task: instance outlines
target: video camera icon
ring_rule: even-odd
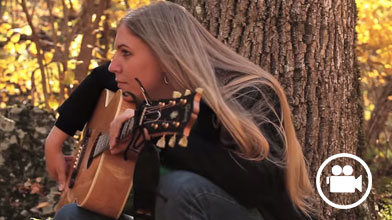
[[[330,185],[330,192],[333,193],[354,193],[356,189],[362,192],[362,175],[361,175],[357,178],[354,177],[356,176],[352,176],[353,170],[353,168],[349,165],[344,166],[343,169],[338,165],[336,165],[332,167],[332,174],[335,176],[330,176],[326,177],[326,183]],[[342,171],[344,175],[342,177]]]
[[[335,208],[342,209],[350,209],[355,207],[361,204],[369,195],[372,188],[372,175],[368,166],[362,159],[355,155],[347,153],[339,153],[329,157],[322,163],[317,172],[316,179],[316,185],[317,191],[321,197],[326,203]],[[362,165],[366,172],[367,176],[365,183],[367,182],[366,190],[363,194],[360,199],[350,204],[338,204],[331,201],[324,193],[321,187],[322,180],[321,176],[324,169],[330,162],[340,158],[346,158],[354,160],[358,163]],[[362,192],[362,174],[357,179],[353,175],[353,169],[350,165],[346,165],[342,168],[338,165],[334,165],[332,168],[332,172],[333,176],[328,176],[324,182],[324,186],[330,185],[329,186],[330,193],[355,193],[355,188],[361,192]],[[343,175],[341,175],[343,171]]]

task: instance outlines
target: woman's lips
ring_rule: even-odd
[[[120,81],[116,81],[117,83],[117,85],[124,84],[126,84],[126,82]]]
[[[116,79],[115,81],[118,83],[127,83],[125,81],[121,81]]]

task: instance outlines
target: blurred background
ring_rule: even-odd
[[[2,0],[0,4],[0,219],[26,219],[33,216],[39,218],[50,218],[53,214],[53,205],[58,194],[55,182],[46,175],[43,154],[43,143],[56,117],[55,110],[69,95],[72,91],[85,77],[91,69],[111,59],[113,52],[113,45],[117,23],[128,10],[150,3],[150,0],[104,0],[100,1],[86,0],[36,0],[32,1],[20,0]],[[373,193],[374,207],[380,219],[392,219],[392,146],[390,142],[392,131],[392,1],[378,0],[356,0],[358,14],[356,30],[357,36],[356,54],[360,72],[361,91],[363,100],[364,136],[365,144],[364,159],[371,168],[373,176]],[[75,141],[69,140],[65,149],[69,150]]]

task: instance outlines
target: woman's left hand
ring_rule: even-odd
[[[130,140],[130,137],[126,137],[122,140],[118,141],[118,138],[120,134],[120,130],[124,122],[129,119],[133,117],[135,112],[133,109],[127,109],[122,113],[120,114],[111,122],[109,132],[110,139],[109,141],[110,151],[112,154],[116,154],[124,152]]]

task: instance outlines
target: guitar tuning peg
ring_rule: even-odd
[[[155,129],[158,129],[159,125],[156,123],[154,123],[150,125]]]
[[[180,99],[180,103],[184,105],[187,103],[187,99]]]
[[[190,95],[191,93],[192,92],[188,89],[186,89],[184,93],[184,96]]]
[[[172,148],[175,146],[176,138],[176,134],[174,134],[170,139],[168,144],[170,148],[171,146]]]
[[[172,100],[170,100],[169,103],[169,105],[173,106],[176,105],[176,101]]]
[[[183,147],[187,147],[188,141],[187,136],[183,135],[185,136],[181,136],[183,137],[180,139],[178,144]]]
[[[165,122],[163,124],[162,122],[162,126],[165,128],[168,128],[169,127],[169,123]]]
[[[172,125],[176,128],[180,126],[180,122],[176,121],[174,121],[173,120]]]
[[[183,95],[181,93],[177,91],[173,91],[173,98],[179,98]]]
[[[165,135],[164,135],[157,141],[156,146],[161,148],[165,148],[166,143],[165,140]]]
[[[196,92],[201,93],[199,94],[203,93],[204,90],[201,88],[196,88]]]

